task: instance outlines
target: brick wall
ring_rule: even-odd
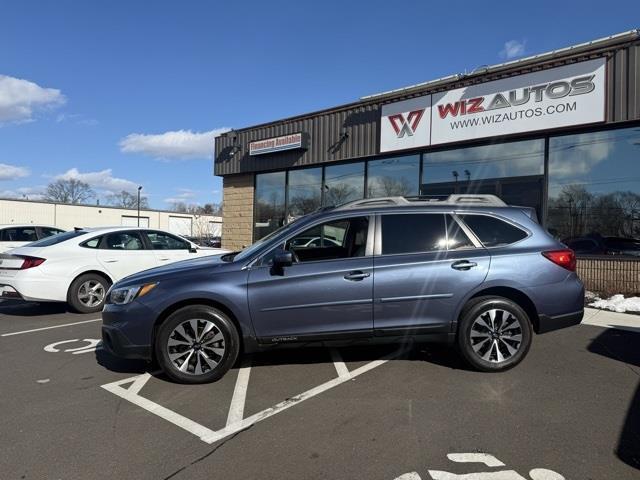
[[[239,250],[252,243],[253,208],[254,192],[254,181],[253,174],[243,174],[239,175],[227,176],[223,178],[223,216],[222,239],[222,247],[231,250]]]
[[[610,294],[621,293],[627,295],[633,295],[640,294],[640,260],[630,259],[615,259],[604,257],[584,257],[578,258],[577,265],[577,270],[578,274],[583,281],[586,289],[597,293]]]

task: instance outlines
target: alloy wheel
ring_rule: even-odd
[[[176,326],[168,337],[167,346],[168,357],[174,367],[181,372],[191,375],[202,375],[214,369],[223,359],[226,347],[223,334],[213,321],[202,319],[189,319]]]
[[[105,296],[105,288],[103,284],[96,280],[88,280],[80,285],[77,294],[78,301],[87,308],[93,308],[102,304]]]
[[[522,327],[519,320],[513,314],[506,310],[500,309],[490,309],[482,313],[476,317],[472,324],[470,332],[470,340],[472,348],[476,354],[485,361],[493,363],[501,363],[510,359],[518,352],[522,344]]]

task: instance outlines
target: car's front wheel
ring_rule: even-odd
[[[177,382],[194,384],[211,382],[220,379],[233,365],[238,357],[240,346],[239,334],[234,324],[226,314],[218,309],[204,305],[191,305],[177,310],[161,323],[158,329],[155,342],[155,354],[159,365],[168,377]]]
[[[89,273],[78,276],[70,285],[67,296],[67,302],[76,312],[83,313],[94,313],[102,310],[110,283],[106,278],[101,275],[93,273]]]
[[[532,339],[532,329],[530,320],[527,314],[517,303],[505,298],[488,296],[476,299],[467,306],[461,314],[457,340],[460,352],[471,365],[478,370],[490,372],[503,371],[513,367],[523,360],[529,350]]]

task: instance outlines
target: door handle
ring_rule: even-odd
[[[469,269],[477,266],[477,262],[471,262],[466,260],[462,260],[460,261],[454,262],[451,266],[451,268],[458,270],[469,270]]]
[[[107,259],[106,258],[105,263],[115,263],[119,261],[118,259]]]
[[[171,259],[167,257],[162,257],[164,258],[159,258],[160,261],[167,261]]]
[[[370,273],[366,272],[358,271],[354,271],[344,276],[344,279],[354,281],[359,281],[364,279],[370,276]]]

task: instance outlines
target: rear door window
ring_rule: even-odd
[[[504,221],[494,217],[486,215],[464,214],[458,215],[471,230],[485,247],[492,247],[508,245],[521,240],[527,237],[527,233],[521,229]]]
[[[111,250],[144,250],[144,245],[139,234],[135,232],[117,232],[106,235],[106,240],[104,243],[103,248]]]
[[[382,232],[382,246],[381,251],[383,255],[398,254],[407,254],[442,250],[446,250],[446,227],[444,214],[383,214],[381,218]]]
[[[447,215],[447,250],[458,250],[462,249],[475,248],[474,244],[466,233],[451,215]]]

